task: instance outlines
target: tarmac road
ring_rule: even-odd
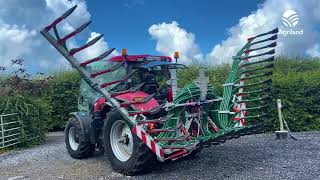
[[[298,141],[288,140],[275,140],[275,134],[266,134],[247,136],[228,141],[222,145],[214,146],[205,149],[194,158],[161,164],[153,172],[143,175],[134,177],[130,177],[114,172],[109,163],[103,155],[98,154],[91,158],[80,160],[72,159],[68,154],[65,147],[62,133],[51,133],[46,143],[37,147],[0,154],[0,179],[128,179],[216,179],[270,179],[274,180],[279,179],[320,179],[320,132],[309,132],[305,133],[296,133],[295,136],[299,139]]]

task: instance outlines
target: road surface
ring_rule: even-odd
[[[68,154],[65,147],[62,133],[52,133],[48,136],[48,140],[42,145],[28,149],[13,151],[0,154],[0,179],[154,179],[255,179],[268,179],[272,180],[281,179],[320,179],[320,132],[308,132],[306,133],[296,133],[295,136],[299,139],[298,141],[288,140],[275,140],[275,134],[264,134],[247,136],[228,141],[224,144],[204,149],[201,153],[194,158],[161,164],[152,172],[147,174],[133,177],[125,176],[113,171],[107,159],[102,154],[97,154],[91,158],[80,160],[72,159]]]

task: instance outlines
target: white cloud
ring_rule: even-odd
[[[195,35],[180,27],[177,22],[157,24],[152,25],[149,29],[149,33],[153,39],[157,40],[156,49],[159,52],[166,55],[170,55],[176,50],[181,51],[182,57],[182,62],[187,63],[194,58],[213,64],[230,63],[232,60],[232,56],[236,55],[236,54],[247,41],[247,38],[255,35],[269,31],[277,27],[281,30],[291,30],[282,24],[282,15],[287,9],[291,9],[295,11],[299,14],[299,24],[292,30],[299,30],[303,29],[303,35],[290,36],[290,35],[285,36],[280,34],[278,36],[276,51],[277,55],[290,55],[288,56],[301,55],[320,56],[320,34],[319,30],[320,24],[320,0],[310,0],[306,1],[294,0],[289,1],[281,0],[266,0],[263,4],[259,5],[257,10],[249,15],[241,18],[237,24],[228,29],[229,37],[213,47],[211,51],[204,56],[196,43]]]
[[[0,47],[1,45],[0,52],[0,66],[8,66],[10,63],[12,59],[20,58],[26,54],[30,53],[32,50],[33,45],[37,43],[33,40],[35,38],[36,34],[35,30],[28,30],[25,26],[21,26],[5,24],[0,24]],[[20,44],[24,44],[23,46]]]
[[[293,28],[295,30],[299,30],[303,29],[303,35],[299,36],[289,36],[291,35],[284,36],[280,34],[278,36],[278,45],[276,50],[277,54],[292,55],[302,55],[306,54],[319,56],[319,47],[313,48],[318,41],[319,43],[320,37],[319,32],[315,31],[316,26],[319,26],[320,18],[320,0],[310,0],[306,1],[294,0],[290,1],[278,0],[267,0],[254,12],[248,16],[240,19],[238,24],[229,29],[229,37],[218,45],[214,46],[211,52],[206,56],[207,60],[214,64],[231,61],[231,57],[245,44],[248,37],[272,30],[277,27],[282,30],[290,30],[281,23],[281,18],[284,11],[288,9],[296,10],[300,16],[299,24]]]
[[[80,52],[79,53],[76,57],[77,57],[83,61],[90,59],[102,54],[103,53],[109,49],[108,43],[105,41],[103,36],[99,41],[92,46],[91,46]],[[102,34],[95,32],[91,32],[90,36],[87,41],[87,42]],[[118,53],[115,51],[111,54],[114,55]]]
[[[312,47],[306,51],[307,55],[308,55],[312,57],[320,57],[320,46],[318,43],[316,44]]]
[[[74,6],[75,5],[77,5],[77,9],[69,16],[67,21],[68,23],[72,23],[72,25],[79,25],[91,19],[91,16],[87,9],[86,1],[82,0],[75,0],[71,1],[63,0],[46,0],[46,5],[49,10],[53,12],[54,12],[55,16],[57,17],[61,15],[67,10]]]
[[[153,39],[157,40],[156,46],[156,50],[161,53],[165,55],[172,56],[175,51],[179,51],[181,55],[180,62],[184,63],[188,63],[192,60],[197,59],[202,59],[202,56],[200,50],[198,46],[195,42],[195,35],[192,33],[187,32],[185,29],[180,28],[178,23],[175,21],[171,22],[173,23],[167,23],[155,24],[149,27],[149,33]]]
[[[50,67],[50,63],[49,62],[51,61],[47,60],[40,60],[39,65],[41,68],[48,69]]]
[[[40,35],[39,30],[47,25],[67,10],[77,4],[77,9],[68,18],[58,25],[58,29],[62,37],[80,25],[88,21],[91,17],[91,16],[87,9],[86,0],[75,0],[71,1],[63,0],[46,0],[42,1],[36,0],[28,0],[28,2],[17,0],[11,0],[9,1],[0,1],[0,65],[3,64],[8,65],[11,59],[19,57],[25,59],[26,66],[35,71],[50,72],[62,68],[70,68],[68,62]],[[70,39],[68,44],[71,47],[76,47],[81,45],[78,40],[82,40],[86,39],[88,34],[93,36],[97,33],[91,32],[89,29],[76,36],[81,38],[74,38]],[[108,48],[108,44],[102,38],[97,44],[97,49],[93,49],[90,53],[85,53],[89,56],[90,55],[97,56],[98,54],[93,55],[93,52],[99,52],[104,49]]]

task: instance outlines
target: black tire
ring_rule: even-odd
[[[128,160],[124,162],[118,159],[115,155],[112,149],[110,141],[110,134],[112,125],[116,122],[120,120],[124,122],[131,129],[133,128],[131,124],[126,121],[117,111],[113,110],[107,114],[107,117],[103,129],[103,140],[105,151],[109,159],[114,170],[121,173],[128,175],[135,175],[148,172],[152,170],[157,161],[156,156],[152,152],[136,135],[132,133],[133,140],[133,144],[132,155]]]
[[[85,142],[84,137],[84,135],[80,132],[82,132],[80,123],[75,117],[71,117],[67,123],[65,129],[65,142],[67,150],[71,157],[77,159],[81,159],[86,158],[92,156],[95,150],[95,145],[88,142]],[[71,128],[75,127],[75,132],[78,136],[78,141],[79,145],[77,149],[75,150],[71,148],[69,140],[69,132]]]

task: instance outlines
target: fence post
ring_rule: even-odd
[[[279,131],[275,131],[276,135],[276,139],[287,139],[288,137],[288,131],[284,129],[283,122],[282,114],[281,110],[282,108],[281,99],[277,99],[277,104],[278,116],[280,125],[279,129],[280,129]]]
[[[40,145],[41,139],[40,135],[41,133],[41,129],[40,122],[40,118],[38,118],[38,127],[39,129],[38,134],[39,132],[38,137],[38,142]]]
[[[1,129],[2,133],[2,146],[3,148],[5,144],[4,139],[5,139],[4,136],[4,126],[3,117],[1,114],[0,116]]]
[[[20,120],[21,132],[21,140],[20,138],[21,143],[25,143],[26,142],[26,138],[23,124],[23,114],[21,113],[19,113]]]
[[[277,99],[277,103],[278,115],[280,126],[279,127],[280,131],[284,131],[283,121],[282,116],[281,107],[282,109],[281,99]]]

